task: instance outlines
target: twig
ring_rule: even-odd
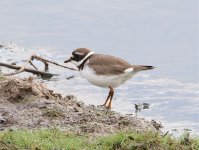
[[[50,68],[47,66],[49,66],[47,62],[43,62],[45,66],[44,70],[46,71]]]
[[[55,75],[56,75],[58,74],[53,74],[45,72],[32,69],[26,68],[24,68],[24,71],[29,72],[34,74],[39,75],[43,77],[49,77],[49,78]],[[8,64],[4,63],[1,63],[0,61],[0,66],[3,66],[8,68],[17,70],[21,70],[22,67]]]
[[[26,69],[26,66],[31,62],[29,61],[33,60],[33,55],[31,55],[31,56],[25,64],[17,71],[13,73],[6,74],[6,76],[9,76],[21,73],[22,72]]]
[[[37,71],[38,69],[32,62],[32,61],[29,62],[31,66],[32,65]]]
[[[46,62],[51,63],[58,66],[72,70],[78,71],[78,70],[73,68],[62,65],[58,64],[58,63],[47,60],[36,55],[33,55],[33,59],[34,58],[43,62],[44,63],[48,63]]]
[[[68,80],[74,78],[74,75],[70,76],[66,78]]]
[[[27,61],[22,67],[8,64],[4,63],[1,63],[0,61],[0,66],[4,66],[9,68],[17,70],[18,71],[16,71],[13,73],[6,74],[4,75],[9,76],[13,75],[18,74],[25,71],[28,72],[30,72],[34,74],[40,75],[44,77],[52,77],[54,75],[56,74],[47,73],[42,71],[40,71],[38,70],[36,66],[31,62],[35,59],[44,63],[45,67],[45,71],[49,70],[48,69],[48,63],[51,63],[58,66],[72,70],[76,70],[77,72],[77,69],[72,68],[58,64],[58,63],[50,61],[46,59],[40,57],[34,54],[32,54],[30,58]],[[26,68],[28,64],[32,65],[36,70],[31,69],[27,68]]]

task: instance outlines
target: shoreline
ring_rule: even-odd
[[[23,80],[16,77],[6,77],[0,74],[0,97],[1,109],[0,119],[3,121],[0,125],[0,130],[13,129],[27,129],[42,128],[57,127],[65,131],[70,131],[81,134],[84,133],[92,134],[96,136],[101,135],[123,131],[131,130],[136,132],[155,131],[159,132],[158,124],[151,121],[147,121],[144,119],[121,114],[101,107],[97,107],[93,105],[86,105],[82,102],[78,101],[74,95],[70,95],[63,97],[59,94],[55,93],[47,88],[42,84],[34,81],[32,78],[24,79]]]
[[[155,121],[147,121],[144,119],[121,114],[101,107],[97,107],[93,105],[86,105],[82,102],[78,101],[74,95],[68,95],[63,97],[59,94],[52,91],[47,88],[42,84],[34,81],[31,77],[27,79],[22,79],[15,77],[6,77],[0,74],[0,149],[31,149],[35,150],[46,149],[83,149],[87,150],[94,149],[116,149],[120,150],[143,149],[174,149],[178,148],[183,149],[199,149],[199,141],[198,137],[194,138],[190,136],[189,132],[185,133],[179,138],[174,137],[167,132],[163,134],[160,130],[162,126]]]

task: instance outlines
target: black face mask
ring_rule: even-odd
[[[82,55],[80,55],[73,53],[73,57],[71,59],[78,62],[79,61],[83,59],[85,57]]]

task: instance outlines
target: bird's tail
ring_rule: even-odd
[[[135,72],[143,71],[146,70],[150,70],[156,68],[153,66],[148,66],[138,65],[134,65],[133,68]]]

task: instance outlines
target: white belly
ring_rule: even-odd
[[[92,84],[96,85],[97,86],[105,88],[110,86],[114,88],[119,86],[125,82],[126,81],[130,79],[135,73],[135,71],[134,73],[132,68],[130,71],[126,71],[125,73],[118,75],[107,75],[109,76],[101,75],[96,75],[96,73],[90,68],[86,65],[85,65],[83,70],[80,71],[80,75],[84,78],[89,82]]]

